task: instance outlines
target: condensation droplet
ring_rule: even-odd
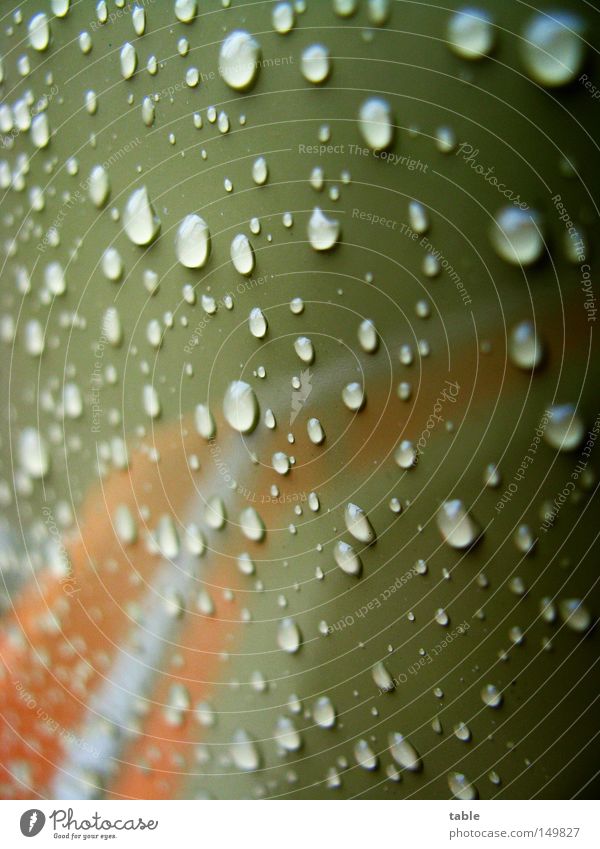
[[[280,621],[277,633],[277,643],[282,650],[290,654],[296,653],[300,648],[302,639],[300,630],[294,619],[288,617]]]
[[[562,11],[553,11],[552,14],[542,13],[535,15],[525,27],[521,49],[523,63],[530,77],[543,86],[551,88],[565,85],[573,81],[579,73],[583,65],[587,50],[584,34],[584,25],[578,16]]]
[[[471,60],[479,60],[490,54],[494,45],[495,34],[491,18],[487,12],[479,9],[471,8],[466,8],[457,12],[450,17],[447,27],[447,38],[449,46],[455,53],[463,58]]]
[[[364,140],[369,147],[376,151],[384,150],[392,143],[394,132],[391,109],[387,101],[378,97],[372,97],[363,102],[360,108],[358,126]]]
[[[350,502],[346,505],[344,513],[344,518],[347,529],[355,539],[363,543],[368,544],[372,543],[376,537],[375,532],[364,510],[356,504]]]
[[[153,241],[160,229],[160,222],[153,209],[146,186],[142,186],[131,193],[123,213],[123,224],[126,234],[133,243],[143,247]]]
[[[236,270],[242,275],[247,276],[251,274],[254,268],[254,253],[248,237],[244,234],[237,234],[231,242],[230,252],[231,260]]]
[[[528,266],[538,261],[543,254],[544,248],[541,219],[538,213],[532,210],[523,210],[510,206],[502,209],[495,216],[491,231],[491,242],[498,255],[509,264]]]
[[[439,509],[436,518],[438,528],[445,542],[454,548],[459,549],[469,548],[477,539],[480,532],[478,525],[468,512],[462,501],[457,498],[443,503]]]
[[[309,241],[314,250],[321,251],[329,250],[334,247],[340,236],[340,224],[338,220],[326,216],[319,207],[315,207],[308,223],[307,233]]]
[[[243,381],[232,381],[226,390],[223,403],[223,410],[225,418],[233,429],[245,434],[250,433],[256,426],[260,412],[257,398],[251,386]]]
[[[334,558],[336,563],[346,574],[354,576],[360,576],[362,569],[362,563],[360,558],[351,545],[343,541],[338,541],[334,548]]]
[[[245,90],[253,84],[257,75],[260,63],[260,45],[247,31],[237,30],[229,34],[222,43],[219,55],[219,72],[225,83],[235,90]]]
[[[420,757],[413,745],[400,733],[394,732],[389,735],[389,741],[390,753],[398,765],[412,772],[419,772],[422,768],[422,762]]]

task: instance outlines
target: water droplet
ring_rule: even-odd
[[[388,20],[391,14],[391,4],[390,0],[368,0],[367,12],[370,23],[375,26],[383,26]]]
[[[373,353],[377,351],[379,342],[378,335],[374,324],[370,319],[366,319],[361,322],[358,331],[358,340],[363,350],[368,353]]]
[[[267,182],[268,176],[268,166],[265,158],[261,156],[254,161],[252,168],[252,178],[257,185],[263,185]]]
[[[299,628],[294,619],[288,617],[280,621],[277,633],[277,642],[280,648],[287,653],[294,654],[300,649],[302,638]]]
[[[41,12],[34,15],[29,22],[28,27],[29,44],[37,51],[44,51],[48,47],[50,39],[50,28],[48,19],[45,13]]]
[[[312,710],[312,714],[315,722],[319,727],[328,729],[333,728],[336,722],[336,714],[335,709],[329,698],[326,696],[322,696],[317,699],[314,704]]]
[[[185,23],[190,23],[197,13],[197,0],[175,0],[175,8],[174,6],[175,15],[180,22]]]
[[[544,432],[545,441],[556,450],[567,452],[575,450],[580,444],[583,439],[585,431],[583,423],[573,404],[566,403],[561,405],[554,405],[548,410],[549,421]]]
[[[413,745],[401,734],[394,732],[389,735],[389,741],[390,753],[398,765],[412,772],[419,772],[422,768],[422,762],[420,757]]]
[[[274,734],[274,739],[283,750],[287,752],[296,752],[302,747],[302,740],[300,734],[296,728],[293,720],[288,717],[283,716],[278,718]]]
[[[249,320],[249,329],[253,336],[257,338],[263,338],[266,334],[268,325],[265,317],[261,309],[256,307],[250,311]]]
[[[362,386],[356,382],[352,382],[347,384],[342,391],[342,399],[347,408],[353,411],[359,411],[363,406],[365,402],[365,398]]]
[[[325,438],[324,430],[318,418],[310,417],[307,423],[307,430],[309,438],[315,445],[321,445]]]
[[[372,97],[363,102],[360,108],[358,126],[364,140],[369,147],[376,151],[384,150],[392,143],[394,132],[391,109],[387,101],[378,97]]]
[[[413,200],[409,202],[408,211],[409,224],[412,230],[417,233],[420,234],[426,233],[429,228],[429,216],[426,208],[420,202]]]
[[[146,414],[151,418],[157,418],[161,412],[161,406],[157,391],[154,386],[150,385],[143,386],[143,404]]]
[[[443,608],[439,608],[436,612],[434,618],[437,624],[446,627],[449,623],[449,617],[447,613]]]
[[[494,45],[495,35],[491,18],[487,12],[479,9],[467,8],[457,12],[450,17],[447,27],[447,38],[449,46],[455,53],[463,58],[471,60],[477,60],[489,55]]]
[[[227,518],[225,507],[223,499],[218,496],[211,496],[206,501],[204,512],[204,519],[207,525],[214,530],[221,530],[225,525]]]
[[[222,43],[219,55],[219,72],[225,83],[235,90],[245,90],[252,85],[257,75],[260,63],[260,45],[247,31],[237,30],[229,34]]]
[[[168,515],[165,515],[160,518],[157,528],[157,542],[161,552],[164,557],[170,560],[175,558],[179,555],[180,547],[180,543],[179,536],[172,517]]]
[[[415,465],[417,457],[417,452],[415,447],[410,440],[402,440],[395,450],[394,457],[396,462],[399,467],[406,470],[411,468]]]
[[[197,431],[204,439],[209,440],[214,438],[216,431],[216,427],[214,419],[208,405],[204,404],[198,404],[195,409],[195,423]]]
[[[499,211],[495,217],[490,236],[492,244],[498,255],[510,264],[528,266],[538,261],[543,254],[544,248],[541,219],[538,213],[532,210],[524,210],[509,206]]]
[[[130,42],[126,42],[123,46],[120,53],[120,60],[121,74],[124,79],[130,79],[135,73],[137,66],[137,54],[134,46]]]
[[[254,741],[251,737],[248,732],[243,729],[239,729],[235,731],[230,749],[231,758],[236,768],[245,772],[250,772],[258,769],[261,761],[258,749]]]
[[[204,266],[210,253],[210,234],[208,226],[204,219],[196,214],[188,214],[179,224],[175,240],[175,250],[178,261],[187,268],[198,268]]]
[[[545,87],[556,87],[565,85],[574,80],[581,70],[586,54],[586,44],[584,38],[584,25],[579,17],[567,12],[552,12],[552,14],[540,13],[534,16],[525,27],[521,50],[523,63],[531,78]]]
[[[230,252],[231,260],[236,270],[242,275],[247,276],[252,273],[254,266],[254,255],[252,247],[248,238],[243,234],[237,234],[231,242]]]
[[[375,684],[381,691],[389,692],[393,690],[395,685],[392,677],[385,665],[381,660],[372,667],[372,676]]]
[[[314,350],[313,345],[310,339],[304,336],[301,336],[296,339],[294,343],[294,349],[299,358],[305,363],[310,364],[314,361]]]
[[[560,615],[564,623],[572,630],[577,633],[584,633],[589,629],[592,623],[592,615],[580,599],[564,599],[559,601],[558,607]]]
[[[277,2],[272,11],[272,24],[275,31],[281,34],[286,34],[290,32],[294,25],[295,19],[294,9],[290,2]]]
[[[30,132],[32,141],[35,146],[40,149],[44,149],[49,144],[50,138],[50,130],[48,116],[46,112],[42,112],[34,117],[31,124]]]
[[[114,520],[116,533],[122,544],[129,545],[135,543],[137,536],[137,527],[135,519],[129,508],[125,504],[121,504],[116,508]]]
[[[351,545],[343,541],[338,541],[334,548],[334,558],[337,564],[346,574],[354,576],[360,576],[362,569],[362,563],[360,558]]]
[[[307,231],[309,241],[314,250],[321,251],[331,250],[340,237],[340,224],[338,220],[327,217],[319,207],[315,207],[313,212],[309,220]]]
[[[344,516],[347,529],[355,539],[366,544],[370,544],[375,540],[376,534],[364,510],[360,507],[350,502],[346,506]]]
[[[160,222],[153,209],[146,187],[142,186],[131,193],[123,213],[123,224],[126,234],[133,243],[143,247],[153,241],[160,229]]]
[[[479,536],[480,530],[478,525],[468,512],[462,501],[458,499],[453,499],[442,504],[438,511],[436,518],[438,528],[444,540],[452,547],[458,549],[463,549],[472,545]]]
[[[256,426],[260,412],[257,398],[251,386],[243,381],[234,381],[228,385],[225,395],[223,405],[224,417],[233,429],[245,434],[251,432]]]
[[[516,366],[525,370],[532,370],[539,366],[543,359],[544,353],[542,344],[539,338],[534,325],[530,320],[520,322],[511,331],[509,340],[508,351],[511,361]]]
[[[285,475],[289,472],[290,468],[290,461],[288,456],[284,452],[278,451],[273,454],[272,459],[272,465],[275,471],[281,475]]]
[[[328,48],[321,44],[313,44],[304,49],[301,58],[301,71],[305,79],[309,82],[316,84],[324,82],[330,73],[330,56]]]
[[[481,699],[485,705],[494,708],[499,708],[502,704],[503,699],[502,694],[494,684],[486,684],[481,691]]]
[[[19,439],[19,455],[21,467],[31,478],[40,479],[44,477],[49,472],[50,466],[50,452],[46,441],[37,429],[30,427],[26,427],[21,433]]]
[[[462,801],[471,801],[477,799],[477,790],[466,777],[463,773],[453,771],[448,774],[447,778],[450,791],[456,798]]]
[[[266,531],[265,526],[263,521],[257,512],[253,507],[247,507],[242,510],[239,517],[239,523],[242,532],[246,538],[252,541],[259,542],[264,539]]]
[[[108,174],[102,165],[95,165],[90,174],[88,190],[90,199],[97,208],[101,208],[107,201],[110,191],[110,186]]]
[[[378,768],[378,760],[377,756],[373,751],[368,742],[364,739],[359,739],[354,746],[354,756],[356,761],[359,766],[368,771],[372,771]]]
[[[108,248],[103,254],[101,262],[102,271],[107,278],[112,281],[117,281],[121,278],[123,271],[123,261],[117,249],[113,248]]]
[[[113,347],[117,347],[121,345],[123,337],[122,325],[118,311],[115,307],[110,307],[105,310],[102,322],[102,333]]]

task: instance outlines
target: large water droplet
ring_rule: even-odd
[[[379,689],[385,692],[391,692],[394,688],[394,682],[392,677],[384,663],[381,660],[372,667],[372,675],[374,682]]]
[[[518,209],[513,206],[509,206],[502,209],[495,217],[490,236],[492,244],[498,255],[507,262],[516,265],[530,266],[540,259],[544,250],[544,243],[540,216],[535,211]]]
[[[364,392],[362,386],[357,382],[353,382],[346,385],[342,391],[342,398],[345,405],[352,411],[358,411],[363,407],[365,400]]]
[[[249,320],[249,327],[251,334],[257,338],[262,338],[266,335],[267,329],[267,321],[261,309],[256,307],[250,311]]]
[[[314,84],[318,84],[324,82],[330,73],[330,60],[329,51],[327,47],[321,44],[313,44],[304,49],[301,58],[301,71],[306,80]]]
[[[366,319],[361,322],[358,331],[358,340],[363,350],[368,353],[375,353],[378,347],[378,335],[374,324],[370,319]]]
[[[120,53],[120,62],[121,74],[124,79],[130,79],[135,73],[137,66],[137,54],[134,46],[130,42],[126,42],[123,46]]]
[[[314,720],[319,727],[324,728],[333,728],[336,721],[336,714],[334,706],[327,696],[322,696],[317,699],[314,704],[312,709],[312,713]]]
[[[250,433],[256,426],[260,412],[257,398],[251,386],[243,381],[233,381],[228,387],[225,394],[223,404],[223,410],[225,418],[232,428],[241,433]]]
[[[394,732],[389,735],[389,741],[390,753],[398,765],[412,772],[419,772],[422,768],[422,762],[420,757],[413,745],[400,733]]]
[[[264,539],[266,531],[264,523],[262,519],[253,507],[248,507],[241,511],[239,518],[239,522],[242,532],[248,539],[256,542],[260,542]]]
[[[44,438],[37,429],[30,427],[26,427],[21,433],[19,439],[19,457],[21,466],[26,473],[31,477],[35,479],[41,479],[47,474],[50,468],[50,452],[47,444]]]
[[[366,544],[372,543],[375,539],[376,535],[374,530],[364,510],[360,507],[350,502],[346,506],[344,513],[344,517],[347,529],[355,539]]]
[[[463,773],[455,772],[454,771],[449,773],[447,777],[449,789],[456,798],[462,801],[469,801],[477,799],[477,790],[466,777]]]
[[[512,363],[519,368],[526,370],[533,370],[541,364],[544,354],[543,347],[534,325],[531,321],[527,320],[519,323],[511,330],[508,347],[508,352]]]
[[[224,81],[234,90],[243,90],[249,88],[254,81],[258,72],[260,61],[260,45],[247,31],[237,30],[229,34],[222,43],[219,56],[219,72]]]
[[[160,222],[153,209],[146,186],[142,186],[131,194],[125,206],[123,217],[123,224],[126,234],[133,243],[140,246],[144,246],[150,243],[156,236],[160,229]]]
[[[392,119],[391,109],[387,101],[378,97],[372,97],[363,102],[360,108],[358,126],[365,142],[372,149],[378,151],[387,148],[393,140],[394,130]]]
[[[29,22],[28,27],[28,32],[29,42],[34,49],[38,51],[44,51],[48,46],[50,39],[50,30],[48,18],[45,13],[41,12],[34,15]]]
[[[196,214],[188,214],[181,222],[178,227],[175,240],[175,250],[178,261],[187,268],[199,268],[204,266],[210,253],[210,233],[206,221],[200,216]]]
[[[204,439],[209,440],[215,437],[216,427],[214,419],[208,405],[204,404],[198,404],[195,409],[195,423],[197,431]]]
[[[260,765],[260,755],[257,746],[247,731],[243,729],[239,729],[234,733],[230,751],[231,757],[236,768],[245,772],[249,772],[257,770]]]
[[[443,503],[439,509],[436,518],[438,528],[445,542],[457,549],[463,549],[472,545],[479,536],[480,530],[478,525],[468,512],[462,501],[457,498]]]
[[[534,16],[524,30],[521,51],[524,65],[532,79],[546,87],[563,86],[574,80],[581,70],[586,53],[586,44],[583,37],[584,25],[578,16],[565,12],[544,12]]]
[[[280,648],[286,652],[292,654],[296,653],[299,649],[301,645],[302,639],[300,630],[294,619],[288,617],[282,620],[279,624],[277,634],[277,642]]]
[[[307,430],[309,438],[313,443],[319,445],[324,441],[325,437],[324,430],[318,418],[310,417],[307,423]]]
[[[370,771],[377,769],[378,765],[378,758],[367,741],[364,739],[359,739],[354,746],[354,756],[357,763],[360,766],[364,769]]]
[[[335,245],[339,238],[340,232],[340,224],[338,220],[327,217],[318,206],[315,208],[309,220],[307,231],[309,241],[314,250],[321,251],[325,251],[331,249]]]
[[[584,436],[585,430],[583,423],[573,404],[553,405],[549,410],[549,421],[544,432],[545,441],[557,450],[566,452],[575,450],[580,444]]]
[[[252,247],[247,236],[243,234],[237,234],[231,242],[230,252],[231,260],[236,270],[242,275],[247,276],[252,273],[254,266],[254,255]]]
[[[362,570],[362,563],[360,558],[351,545],[343,541],[338,541],[334,548],[334,558],[337,564],[346,574],[354,576],[359,576]]]
[[[495,38],[491,18],[486,11],[472,8],[466,8],[457,12],[450,17],[447,28],[447,38],[449,45],[454,52],[463,58],[474,60],[482,59],[489,54],[493,47]]]
[[[310,364],[314,361],[314,348],[311,340],[308,337],[302,336],[296,339],[294,343],[294,349],[299,358],[305,363]]]

